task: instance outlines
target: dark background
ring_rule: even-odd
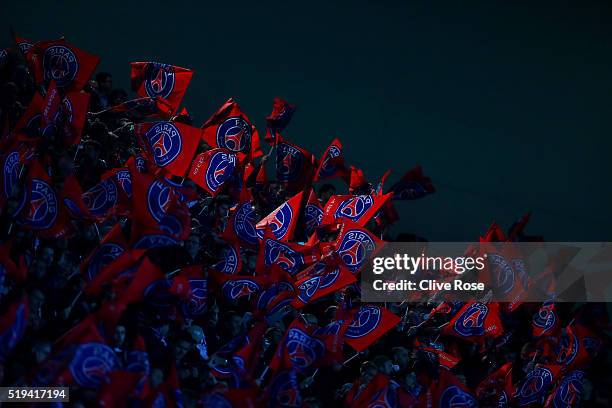
[[[195,69],[196,73],[184,101],[199,125],[229,97],[234,96],[262,133],[273,96],[282,96],[299,107],[285,135],[319,156],[334,136],[342,139],[348,161],[362,167],[371,181],[376,181],[388,167],[395,170],[391,182],[415,164],[421,164],[437,185],[438,193],[419,201],[397,203],[402,219],[396,230],[410,231],[434,240],[476,240],[494,219],[506,226],[528,209],[534,212],[528,232],[542,234],[550,241],[609,241],[612,228],[611,154],[612,90],[612,12],[610,4],[591,2],[544,2],[537,5],[513,2],[464,2],[442,1],[436,3],[391,1],[334,3],[309,1],[304,3],[247,1],[217,2],[149,1],[135,2],[124,1],[90,1],[50,2],[2,1],[0,5],[0,38],[4,47],[9,45],[8,25],[12,25],[17,34],[32,40],[51,39],[63,34],[72,43],[103,58],[99,69],[112,72],[116,86],[129,87],[129,61],[154,60]]]

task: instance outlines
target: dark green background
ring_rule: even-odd
[[[606,3],[582,2],[550,2],[534,4],[510,2],[414,2],[279,2],[244,1],[228,2],[123,2],[70,1],[66,3],[1,1],[0,14],[3,44],[9,44],[8,24],[20,35],[35,40],[53,38],[63,34],[72,43],[103,58],[99,69],[112,72],[116,86],[129,87],[129,61],[155,60],[191,68],[197,71],[184,101],[199,125],[229,96],[236,97],[244,110],[263,132],[265,115],[270,111],[272,97],[279,95],[298,105],[298,111],[285,135],[319,155],[334,136],[342,139],[348,161],[362,167],[373,182],[389,167],[395,176],[420,163],[438,186],[438,193],[421,201],[398,203],[402,219],[399,228],[437,240],[475,240],[494,218],[506,226],[529,208],[534,212],[529,231],[543,234],[549,240],[610,240],[612,217],[610,141],[612,98],[612,11]]]

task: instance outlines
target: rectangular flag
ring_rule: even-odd
[[[142,97],[158,98],[166,104],[171,106],[171,114],[177,111],[192,78],[193,74],[192,70],[172,65],[148,61],[150,62],[131,62],[131,82],[132,90]]]

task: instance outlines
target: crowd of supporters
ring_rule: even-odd
[[[63,57],[46,62],[49,45],[32,44],[18,38],[0,56],[0,115],[2,174],[0,210],[0,385],[69,385],[72,406],[330,407],[579,406],[607,406],[611,377],[607,369],[607,312],[605,304],[524,303],[511,310],[503,305],[488,305],[482,333],[465,336],[451,327],[484,299],[470,303],[429,301],[367,305],[360,302],[358,270],[342,263],[347,227],[366,235],[375,246],[384,241],[415,241],[424,239],[408,233],[390,235],[390,227],[398,216],[393,200],[420,198],[434,191],[430,181],[416,168],[384,194],[384,183],[371,184],[360,170],[344,164],[339,140],[318,159],[282,137],[294,107],[278,99],[268,120],[266,155],[258,149],[254,128],[247,129],[249,146],[226,144],[201,136],[190,151],[183,171],[155,160],[176,142],[146,139],[152,122],[170,121],[184,133],[196,129],[221,131],[224,107],[202,126],[168,95],[133,94],[114,87],[112,74],[87,72],[82,86],[61,83],[68,71],[80,70]],[[321,222],[330,208],[335,209],[351,197],[368,197],[376,208],[362,219]],[[152,223],[143,215],[153,205],[137,194],[138,183],[159,183],[165,189],[158,203],[166,215]],[[306,279],[333,277],[346,279],[331,292],[296,300]],[[231,161],[211,169],[216,185],[198,183],[193,173],[197,157],[210,168],[216,150],[231,155]],[[171,81],[178,87],[180,69],[164,72],[165,66],[153,65],[157,72],[144,74],[144,83]],[[484,238],[492,240],[529,240],[516,226],[506,233],[494,224]],[[256,234],[252,243],[236,229],[240,207],[251,206],[245,222]],[[78,109],[64,106],[87,94],[83,124],[73,126]],[[26,124],[22,123],[37,98],[43,102]],[[103,188],[108,181],[116,182],[113,197]],[[313,221],[305,208],[309,205],[320,209]],[[494,335],[488,330],[489,318],[498,319]],[[297,253],[301,264],[279,258]],[[235,113],[238,105],[231,99],[223,106]],[[60,93],[59,108],[51,99],[51,91]],[[372,250],[358,245],[354,257]],[[122,184],[121,171],[127,173],[129,188]],[[50,212],[56,219],[39,228]],[[50,191],[36,190],[43,179]],[[259,224],[270,213],[269,224]]]

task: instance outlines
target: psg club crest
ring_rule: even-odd
[[[233,224],[234,230],[240,239],[252,245],[256,245],[259,241],[259,239],[255,224],[257,216],[251,203],[244,203],[237,206]]]
[[[299,149],[285,143],[282,143],[277,146],[276,167],[277,179],[281,182],[285,182],[292,181],[298,178],[303,167],[304,155]]]
[[[55,80],[57,87],[66,87],[75,79],[79,66],[77,57],[72,50],[65,46],[61,45],[55,45],[46,49],[43,56],[43,77],[45,81]]]
[[[347,329],[345,333],[346,338],[358,339],[366,336],[377,328],[381,321],[381,312],[379,308],[374,306],[362,306],[358,313],[356,315],[352,324]]]
[[[171,187],[159,180],[156,180],[150,185],[147,196],[147,204],[149,212],[154,219],[160,223],[160,229],[171,234],[179,235],[182,229],[180,221],[176,217],[172,216],[167,213],[172,202],[174,193]]]
[[[583,387],[584,372],[580,371],[575,371],[564,377],[564,378],[554,395],[552,407],[558,408],[562,408],[574,406],[580,406],[581,398]]]
[[[148,143],[153,154],[155,163],[159,166],[162,167],[166,166],[174,161],[179,155],[181,151],[182,143],[181,135],[176,126],[169,122],[157,122],[145,133],[144,138]]]
[[[245,153],[250,149],[251,143],[251,126],[247,121],[240,117],[230,117],[218,126],[216,136],[217,146],[220,148],[225,148],[236,153],[241,152]]]
[[[177,245],[178,241],[173,238],[166,235],[156,234],[149,234],[140,238],[134,245],[134,249],[148,249],[152,248],[170,246]]]
[[[303,331],[297,328],[290,328],[287,334],[286,349],[293,366],[299,369],[303,369],[309,367],[318,359],[322,357],[325,352],[326,348],[322,341],[309,335]]]
[[[90,261],[87,268],[87,276],[90,281],[94,279],[104,267],[108,265],[124,252],[124,249],[120,246],[114,243],[105,243],[100,245]]]
[[[101,182],[83,194],[83,200],[92,215],[98,216],[103,215],[112,207],[117,203],[117,189],[115,184],[109,179],[106,180]]]
[[[298,297],[302,302],[307,303],[310,298],[315,294],[318,289],[324,289],[334,284],[338,280],[339,274],[339,268],[336,267],[330,272],[324,275],[319,276],[315,276],[307,280],[298,286]]]
[[[205,180],[208,187],[211,191],[217,191],[222,184],[231,177],[236,165],[236,156],[233,154],[228,154],[224,152],[217,152],[210,158],[210,162],[205,175]]]
[[[323,216],[323,212],[321,208],[315,205],[309,204],[305,206],[304,219],[306,231],[308,235],[312,234],[315,230],[321,224]]]
[[[119,360],[111,348],[106,345],[99,343],[85,343],[78,347],[72,360],[69,367],[74,380],[81,386],[88,388],[98,388],[102,383],[106,381],[108,373],[119,368],[121,365]]]
[[[242,296],[248,296],[257,293],[261,289],[259,285],[252,280],[244,279],[239,279],[237,280],[232,280],[226,281],[222,287],[222,292],[226,298],[234,300],[239,298]]]
[[[226,245],[221,252],[221,260],[214,265],[213,268],[218,271],[224,273],[232,275],[238,273],[237,269],[238,265],[238,257],[239,255],[233,246],[229,245]]]
[[[359,270],[367,258],[375,249],[375,242],[370,238],[368,234],[359,230],[351,230],[346,233],[338,249],[338,254],[349,270],[353,272]]]
[[[336,170],[336,166],[334,165],[333,160],[338,157],[343,153],[337,145],[333,145],[329,147],[328,153],[324,159],[319,172],[319,178],[324,179],[330,177],[334,175]]]
[[[32,179],[32,188],[30,202],[29,213],[25,215],[25,220],[32,228],[39,229],[46,229],[52,226],[56,219],[58,214],[58,201],[54,191],[46,182],[38,179]]]
[[[280,240],[284,238],[287,233],[293,217],[293,211],[291,207],[288,203],[284,203],[278,210],[275,214],[271,221],[269,221],[267,225],[268,225],[276,238]],[[258,237],[263,238],[264,233],[264,229],[258,229]]]
[[[115,176],[117,181],[121,187],[128,197],[129,198],[133,197],[132,196],[132,192],[131,177],[129,171],[130,170],[121,170],[117,172]]]
[[[518,392],[519,404],[521,407],[540,402],[543,392],[547,390],[553,381],[553,375],[549,368],[543,367],[537,367],[529,373]]]
[[[343,217],[355,221],[359,220],[372,206],[374,202],[372,196],[366,195],[353,197],[341,203],[336,210],[334,217],[339,218]]]
[[[283,371],[275,376],[270,386],[272,396],[274,396],[274,401],[277,406],[293,408],[297,408],[302,406],[302,401],[298,391],[299,387],[295,372]]]
[[[303,257],[299,252],[295,251],[288,246],[270,239],[265,242],[264,259],[265,265],[269,267],[275,264],[287,271],[292,276],[301,270],[304,263]]]
[[[474,336],[482,336],[485,332],[484,322],[489,309],[485,304],[479,303],[475,303],[467,308],[457,320],[454,325],[454,329],[459,335],[467,337]]]
[[[491,270],[492,275],[495,280],[497,289],[501,294],[507,294],[511,292],[514,287],[515,276],[514,271],[511,265],[504,257],[494,253],[489,253],[487,256]]]
[[[167,98],[173,91],[175,83],[175,72],[173,66],[154,62],[150,62],[145,66],[144,75],[145,78],[144,83],[145,91],[148,96],[152,98],[158,97]]]
[[[548,330],[554,326],[556,322],[556,316],[553,310],[554,303],[550,302],[545,302],[542,306],[538,312],[534,315],[533,322],[534,325],[542,329],[542,333]]]
[[[3,177],[4,195],[7,197],[11,197],[12,191],[18,180],[19,164],[19,155],[17,151],[11,151],[6,157],[4,162],[3,171]]]
[[[206,302],[208,290],[207,289],[207,280],[203,279],[189,279],[190,290],[190,295],[189,300],[181,303],[181,308],[186,317],[196,317],[202,315],[206,309]]]
[[[464,391],[459,387],[454,385],[446,388],[443,392],[440,398],[439,405],[441,407],[456,407],[477,408],[478,404],[474,397],[468,393]]]

